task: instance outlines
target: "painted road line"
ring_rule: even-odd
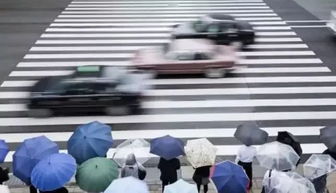
[[[185,114],[164,114],[142,115],[114,116],[75,116],[44,118],[43,119],[37,118],[0,118],[0,126],[39,126],[62,125],[71,125],[84,124],[92,121],[93,120],[99,121],[108,124],[120,124],[143,123],[177,123],[200,122],[215,122],[222,121],[220,122],[231,121],[279,121],[302,120],[334,120],[336,115],[336,111],[301,111],[299,112],[260,112],[238,113],[207,113]]]
[[[70,3],[75,4],[104,4],[108,3],[113,4],[144,4],[146,3],[153,4],[153,1],[73,1]],[[181,2],[181,1],[172,0],[167,4],[177,3],[204,3],[208,4],[209,3],[228,2],[234,3],[237,2],[264,2],[261,0],[222,0],[211,0],[201,1],[201,0],[196,2],[192,0],[185,0]],[[166,4],[168,3],[164,1],[155,1],[155,3],[161,3]]]
[[[100,7],[80,8],[68,7],[64,9],[67,10],[73,10],[71,11],[77,10],[81,11],[92,10],[107,10],[122,11],[122,10],[129,11],[133,11],[131,10],[137,11],[141,10],[148,11],[165,11],[174,10],[172,11],[179,10],[188,10],[187,8],[183,7],[158,7],[160,8],[152,7],[145,8],[137,7]],[[199,7],[195,7],[188,9],[196,10],[217,10],[236,9],[240,10],[247,9],[270,9],[270,7],[266,6],[246,6],[242,7],[240,6],[220,7],[215,6],[215,7],[210,6],[206,5],[207,6]]]
[[[76,54],[69,54],[65,53],[53,54],[26,54],[24,58],[25,59],[65,59],[86,58],[113,58],[126,59],[130,59],[135,56],[134,55],[133,53],[94,53],[90,52],[92,53]],[[314,52],[310,51],[291,51],[293,52],[287,51],[261,51],[259,52],[238,52],[237,54],[241,56],[311,56],[315,55]]]
[[[195,129],[189,128],[191,129],[165,129],[143,130],[129,130],[115,131],[111,132],[114,140],[122,140],[142,138],[145,139],[152,139],[163,136],[168,135],[173,136],[177,138],[183,138],[187,139],[192,138],[226,138],[233,137],[236,130],[236,128],[199,128]],[[42,133],[1,133],[0,135],[1,139],[6,139],[6,143],[21,143],[26,139],[40,136],[44,135],[51,140],[57,142],[67,142],[73,133],[74,132],[44,132]],[[319,135],[319,130],[324,126],[316,126],[312,127],[274,127],[260,128],[265,131],[272,137],[276,137],[279,131],[287,131],[291,133],[296,136],[314,136]]]
[[[231,77],[215,79],[201,78],[186,78],[181,81],[181,79],[155,79],[147,80],[145,84],[152,85],[192,85],[215,84],[233,84],[256,83],[315,83],[332,82],[336,82],[336,76],[301,76],[297,77],[289,76],[285,77],[242,77],[244,78],[239,77],[229,78]],[[30,87],[37,82],[33,80],[10,80],[4,81],[1,85],[1,87]]]
[[[237,63],[246,65],[261,64],[298,64],[320,64],[324,63],[320,60],[321,59],[315,58],[294,58],[292,59],[244,59],[239,61],[239,62]]]
[[[267,68],[237,68],[236,70],[232,71],[233,74],[240,73],[298,73],[317,72],[331,72],[329,68],[327,67],[278,67],[272,68],[274,67],[271,67]],[[38,76],[36,77],[43,76],[62,76],[71,74],[74,71],[70,70],[52,70],[54,71],[46,70],[41,70],[39,71],[13,71],[8,75],[11,77],[31,77]]]
[[[62,15],[69,14],[104,14],[119,15],[119,17],[123,17],[121,16],[124,15],[132,14],[132,18],[133,18],[133,14],[153,14],[158,16],[156,17],[160,17],[161,14],[165,15],[172,14],[172,15],[177,14],[201,14],[218,13],[218,10],[214,10],[208,9],[210,10],[172,10],[162,11],[164,10],[158,11],[153,10],[149,11],[62,11]],[[247,9],[245,9],[243,10],[221,10],[221,13],[231,14],[232,13],[273,13],[274,11],[270,9],[246,10]]]
[[[248,45],[247,48],[254,49],[284,49],[288,48],[286,49],[301,48],[310,48],[305,44],[256,44],[252,45]]]
[[[180,24],[180,22],[167,22],[153,23],[155,22],[147,23],[138,23],[140,22],[134,23],[118,23],[104,22],[90,23],[78,22],[74,23],[64,22],[61,23],[59,22],[55,23],[50,24],[50,27],[108,27],[136,27],[156,27],[165,26],[163,27],[169,26],[167,27],[172,26]],[[286,25],[286,23],[281,21],[276,21],[274,22],[248,22],[252,25],[257,25],[255,26],[261,25],[265,26],[266,25]],[[240,18],[236,20],[249,20],[247,21],[259,20],[259,18]],[[284,27],[289,28],[288,26],[281,26],[281,29],[284,29]],[[274,30],[274,27],[270,28]],[[257,28],[259,27],[255,27],[253,28]],[[266,27],[262,27],[265,28],[266,30]]]
[[[135,5],[123,4],[111,4],[107,3],[103,4],[73,4],[71,3],[67,6],[70,7],[140,7],[138,8],[146,7],[144,8],[151,7],[157,7],[159,8],[164,7],[168,7],[173,4],[172,3],[158,4],[152,3],[154,4],[139,4]],[[263,6],[267,5],[266,3],[262,2],[253,2],[245,3],[247,2],[235,3],[231,3],[224,2],[220,3],[206,4],[208,6],[214,6],[218,7],[223,6]],[[177,3],[177,6],[180,7],[195,7],[204,6],[204,4],[195,4]]]
[[[55,40],[37,40],[35,44],[159,44],[168,43],[172,41],[169,39],[139,39],[131,40],[127,39],[123,40],[117,39],[103,39],[89,40],[85,39],[81,40],[73,39],[59,39]],[[294,38],[287,37],[283,38],[255,38],[255,42],[302,42],[302,38]]]
[[[304,94],[327,93],[336,93],[336,87],[331,86],[327,86],[315,87],[308,86],[306,87],[278,87],[275,89],[274,87],[258,88],[226,88],[204,89],[162,89],[148,90],[143,94],[150,97],[157,96],[164,96],[162,97],[171,96],[203,96],[226,95],[245,95],[268,94]],[[0,99],[15,99],[26,98],[29,96],[29,92],[18,91],[14,92],[7,92],[3,91],[5,92],[0,92]]]
[[[242,145],[215,145],[216,149],[217,149],[216,154],[218,156],[235,156],[241,146]],[[326,150],[326,146],[323,144],[319,143],[313,144],[315,143],[311,143],[309,144],[301,144],[302,150],[303,150],[303,154],[307,154],[320,153]],[[5,162],[12,162],[13,154],[15,153],[14,151],[10,151],[7,155],[5,159]],[[112,159],[114,155],[115,151],[115,149],[111,148],[107,153],[107,158],[108,158]],[[60,153],[67,153],[67,150],[60,150]],[[152,154],[150,154],[150,157],[153,158],[157,157],[156,155]],[[259,148],[259,146],[255,146],[258,148]]]
[[[231,100],[210,100],[188,101],[148,101],[142,102],[142,108],[147,109],[174,109],[197,108],[211,108],[232,107],[230,108],[239,107],[290,107],[303,106],[307,107],[314,106],[336,106],[336,98],[310,99],[298,98],[296,99],[265,99]],[[0,104],[0,112],[18,112],[27,111],[26,104]]]
[[[307,25],[305,26],[291,26],[289,27],[296,28],[329,28],[329,26],[325,25],[313,25],[309,26]]]

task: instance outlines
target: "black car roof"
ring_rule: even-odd
[[[224,20],[231,21],[235,21],[234,17],[233,17],[229,15],[216,13],[211,13],[213,14],[209,14],[208,16],[213,19],[218,20]]]

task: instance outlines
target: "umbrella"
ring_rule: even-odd
[[[260,165],[268,169],[287,170],[289,170],[294,169],[297,163],[300,158],[291,146],[275,141],[260,146],[260,148],[258,149],[256,157],[259,162]]]
[[[104,192],[105,193],[149,193],[149,191],[148,187],[146,183],[140,180],[130,176],[130,177],[121,178],[113,181]]]
[[[55,190],[64,186],[72,177],[75,173],[77,167],[75,159],[69,154],[60,153],[58,154],[53,154],[43,159],[36,165],[32,171],[31,178],[31,182],[35,187],[41,191],[50,191]]]
[[[335,141],[336,135],[336,126],[328,126],[321,129],[320,130],[320,138],[321,142],[323,142],[331,152],[336,152],[336,139]]]
[[[209,140],[205,138],[201,138],[201,139],[188,140],[186,145],[185,148],[185,152],[188,160],[192,165],[195,168],[212,165],[215,163],[217,149],[216,148]]]
[[[150,145],[150,153],[152,153],[159,156],[165,158],[163,159],[169,160],[177,157],[181,155],[185,155],[184,150],[184,144],[182,141],[182,140],[167,135],[162,137],[156,138],[151,140]]]
[[[182,179],[181,179],[177,181],[176,182],[165,186],[164,191],[163,193],[198,193],[198,192],[197,188],[195,184],[191,184],[187,182]]]
[[[114,154],[113,159],[117,162],[119,166],[123,166],[124,165],[128,155],[133,153],[135,155],[137,162],[141,163],[142,164],[149,160],[150,156],[150,145],[146,140],[142,139],[129,139],[118,145]]]
[[[76,176],[76,181],[79,187],[84,190],[90,192],[102,192],[110,185],[112,181],[118,178],[119,173],[117,164],[112,160],[106,158],[96,157],[97,158],[92,158],[86,161],[79,166],[77,170]]]
[[[287,131],[281,131],[277,133],[279,134],[278,135],[276,140],[280,142],[288,145],[292,147],[299,156],[303,155],[302,154],[302,150],[301,145],[299,141],[294,135]]]
[[[242,167],[230,161],[224,161],[213,166],[211,178],[216,187],[218,191],[218,193],[239,193],[246,192],[249,183],[249,179],[244,170]]]
[[[0,192],[3,193],[10,193],[8,186],[4,185],[0,185]]]
[[[303,165],[304,176],[312,180],[322,176],[326,174],[330,173],[336,170],[336,162],[330,155],[318,154],[314,154],[310,156],[310,157]]]
[[[96,121],[90,123],[82,125],[78,127],[70,138],[68,142],[68,153],[72,155],[76,160],[78,164],[80,164],[89,159],[95,157],[105,157],[108,150],[112,146],[113,142],[111,134],[111,127],[107,125],[101,123]]]
[[[27,184],[30,184],[30,181],[31,173],[36,164],[41,160],[46,157],[53,154],[58,153],[59,149],[56,143],[53,142],[46,137],[44,136],[38,136],[40,137],[36,137],[24,140],[24,141],[19,147],[16,151],[13,156],[13,174]]]
[[[255,124],[249,123],[245,123],[247,124],[242,124],[238,126],[236,131],[234,135],[235,137],[236,138],[244,144],[248,146],[251,145],[259,145],[263,144],[267,142],[268,134],[267,132],[261,129]]]
[[[267,193],[316,193],[314,186],[309,180],[301,176],[295,172],[276,172],[276,175],[273,175],[267,179],[266,180],[265,188]]]
[[[7,144],[4,140],[0,140],[0,163],[3,163],[4,162],[7,155],[9,151],[9,148]]]

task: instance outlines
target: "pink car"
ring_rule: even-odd
[[[225,76],[226,72],[233,67],[238,60],[238,57],[234,47],[214,44],[211,40],[203,39],[175,39],[171,43],[161,47],[155,47],[146,49],[142,49],[137,52],[133,60],[134,67],[139,70],[151,71],[155,74],[193,74],[204,73],[206,77],[215,78],[219,78]]]

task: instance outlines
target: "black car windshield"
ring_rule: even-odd
[[[207,24],[201,20],[196,20],[198,21],[194,21],[192,24],[193,29],[197,32],[204,32],[206,29]]]

